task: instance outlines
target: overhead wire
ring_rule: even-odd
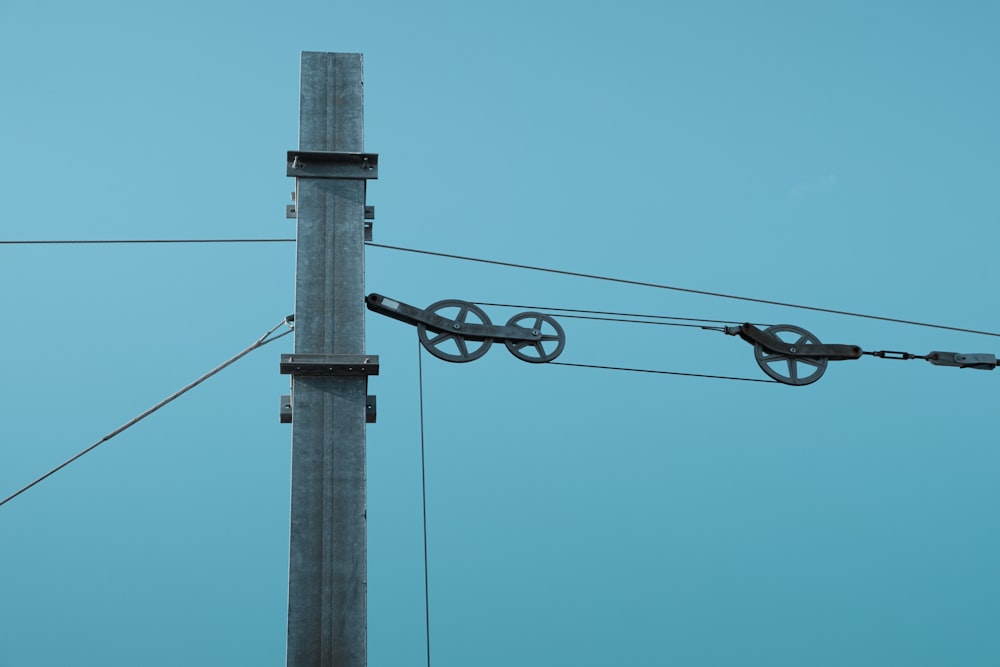
[[[720,320],[673,316],[589,310],[581,309],[495,303],[476,301],[475,305],[494,307],[500,307],[533,311],[553,312],[561,318],[621,323],[628,323],[695,328],[704,330],[719,331],[725,331],[724,327],[708,326],[701,324],[692,324],[698,322],[718,324],[734,324],[735,320]],[[678,322],[666,320],[680,320]]]
[[[1000,332],[995,332],[857,312],[725,293],[631,279],[496,260],[366,241],[365,245],[377,248],[493,265],[617,283],[763,304],[901,324],[995,337],[1000,337]],[[295,238],[224,238],[220,239],[80,239],[58,240],[0,240],[0,245],[97,245],[120,244],[216,244],[239,243],[295,243]]]
[[[773,380],[767,380],[755,378],[692,373],[647,369],[632,368],[590,364],[550,361],[548,365],[594,369],[667,375],[701,378],[779,384],[781,384]]]
[[[0,501],[0,506],[4,505],[27,491],[79,459],[159,410],[250,353],[293,332],[292,318],[290,315],[273,327],[249,346],[240,352],[141,413],[121,426],[113,430],[91,445]],[[271,335],[283,326],[288,326],[289,330],[277,335]]]
[[[996,337],[1000,337],[1000,333],[987,331],[862,313],[731,294],[669,285],[665,284],[573,271],[447,253],[369,242],[365,243],[371,247],[472,262],[548,273],[629,285],[653,288],[707,296],[832,314],[938,329]]]
[[[425,596],[425,622],[427,667],[431,665],[431,643],[429,597],[429,573],[427,503],[425,449],[423,372],[423,347],[418,337],[418,370],[420,425],[421,479],[423,526],[423,553]]]
[[[694,328],[703,330],[724,331],[723,327],[701,325],[685,323],[631,319],[591,316],[562,313],[558,316],[562,318],[621,323],[629,323],[679,327],[690,328]]]
[[[722,324],[732,324],[735,320],[723,320],[662,315],[656,315],[633,313],[555,307],[484,302],[476,301],[477,305],[539,311],[555,311],[567,313],[581,313],[595,315],[602,315],[635,318],[644,318],[654,320],[674,320],[692,322],[706,322]]]
[[[279,243],[296,242],[295,238],[225,238],[221,239],[88,239],[66,240],[0,240],[0,245],[113,245],[136,244],[215,244],[238,243]]]

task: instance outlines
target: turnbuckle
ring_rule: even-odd
[[[899,360],[926,359],[927,357],[906,352],[882,350],[882,351],[863,352],[863,354],[869,355],[884,359]]]

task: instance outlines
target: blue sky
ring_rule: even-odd
[[[0,0],[2,239],[293,237],[284,154],[297,145],[299,51],[363,52],[366,78],[366,150],[380,153],[380,179],[369,186],[377,242],[995,332],[998,167],[997,8],[986,2],[696,3],[404,2],[259,4],[213,1],[50,3]],[[996,440],[992,420],[999,374],[872,358],[832,363],[820,382],[798,387],[525,364],[498,346],[470,365],[424,358],[432,650],[435,665],[994,665],[1000,660]],[[252,355],[0,510],[0,666],[282,664],[285,646],[290,430],[278,423],[279,354],[293,349],[287,338]],[[0,363],[0,496],[11,492],[251,343],[293,309],[294,245],[0,247],[0,309],[6,314]],[[904,351],[1000,352],[1000,341],[989,337],[447,260],[368,248],[366,288],[419,306],[450,299],[797,325],[828,342]],[[379,421],[368,429],[369,665],[424,665],[417,335],[405,324],[370,314],[367,349],[380,356]],[[762,378],[749,344],[713,331],[566,320],[566,362]],[[494,323],[518,311],[489,307]]]

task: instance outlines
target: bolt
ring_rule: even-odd
[[[796,348],[795,347],[791,347],[790,350],[790,352],[794,353],[796,352]]]
[[[533,336],[537,336],[540,335],[540,331],[536,329],[537,330],[532,330],[531,332]]]
[[[453,329],[458,330],[462,329],[461,328],[461,326],[459,323],[455,323],[454,325],[453,323]]]

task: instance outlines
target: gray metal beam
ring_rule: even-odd
[[[365,438],[367,377],[362,375],[314,376],[293,374],[292,472],[287,667],[364,667],[367,661],[366,502]],[[295,355],[364,355],[364,222],[366,181],[362,178],[325,178],[312,172],[296,178],[297,240],[295,312]],[[363,152],[363,78],[362,55],[304,52],[301,58],[301,82],[299,152]]]

